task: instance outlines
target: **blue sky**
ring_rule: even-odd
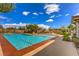
[[[79,15],[79,4],[75,3],[77,4],[73,3],[72,4],[70,3],[71,4],[65,3],[60,3],[56,4],[50,3],[24,3],[26,4],[22,3],[16,3],[15,6],[16,4],[16,8],[13,10],[9,12],[5,13],[0,13],[0,24],[10,24],[17,23],[15,24],[24,23],[29,24],[27,23],[34,24],[43,24],[51,27],[52,28],[59,28],[63,26],[68,26],[71,22],[72,16],[77,15]]]

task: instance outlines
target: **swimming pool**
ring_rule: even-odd
[[[36,44],[49,39],[55,37],[53,36],[51,37],[50,35],[46,36],[48,35],[43,35],[39,36],[35,35],[21,34],[18,34],[14,33],[10,34],[4,33],[3,36],[14,46],[17,50],[21,50],[21,49],[34,45],[32,44]]]

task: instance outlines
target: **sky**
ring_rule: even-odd
[[[46,26],[47,27],[56,28],[60,28],[64,26],[68,26],[70,23],[71,25],[72,17],[73,16],[79,15],[79,4],[77,3],[16,3],[15,6],[16,6],[15,9],[10,11],[11,12],[4,13],[0,13],[0,24],[38,24],[44,27]]]

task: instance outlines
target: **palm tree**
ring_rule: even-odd
[[[8,12],[14,9],[15,7],[15,5],[11,3],[0,3],[0,12],[4,13],[7,12]]]

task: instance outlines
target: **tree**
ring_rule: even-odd
[[[39,27],[35,24],[31,24],[27,26],[26,25],[26,30],[31,33],[35,32],[36,33]]]
[[[10,32],[15,32],[15,28],[11,27],[5,29],[7,30],[5,31]]]
[[[15,7],[15,5],[11,3],[0,3],[0,12],[4,13],[7,12],[8,12],[14,9]]]
[[[25,30],[25,29],[24,25],[23,27],[20,27],[17,29],[21,30]]]
[[[69,28],[68,32],[70,33],[70,38],[72,41],[74,34],[74,29],[76,28],[74,24],[71,24],[67,27]]]
[[[75,25],[73,24],[71,24],[67,27],[71,30],[74,30],[75,29]]]
[[[66,28],[64,27],[62,27],[60,28],[61,32],[66,32]]]
[[[53,29],[51,28],[48,29],[49,31],[53,31]]]
[[[68,41],[72,41],[73,35],[74,34],[73,31],[75,28],[76,27],[72,24],[71,24],[67,27],[62,27],[61,30],[61,34],[64,36],[64,40]]]

